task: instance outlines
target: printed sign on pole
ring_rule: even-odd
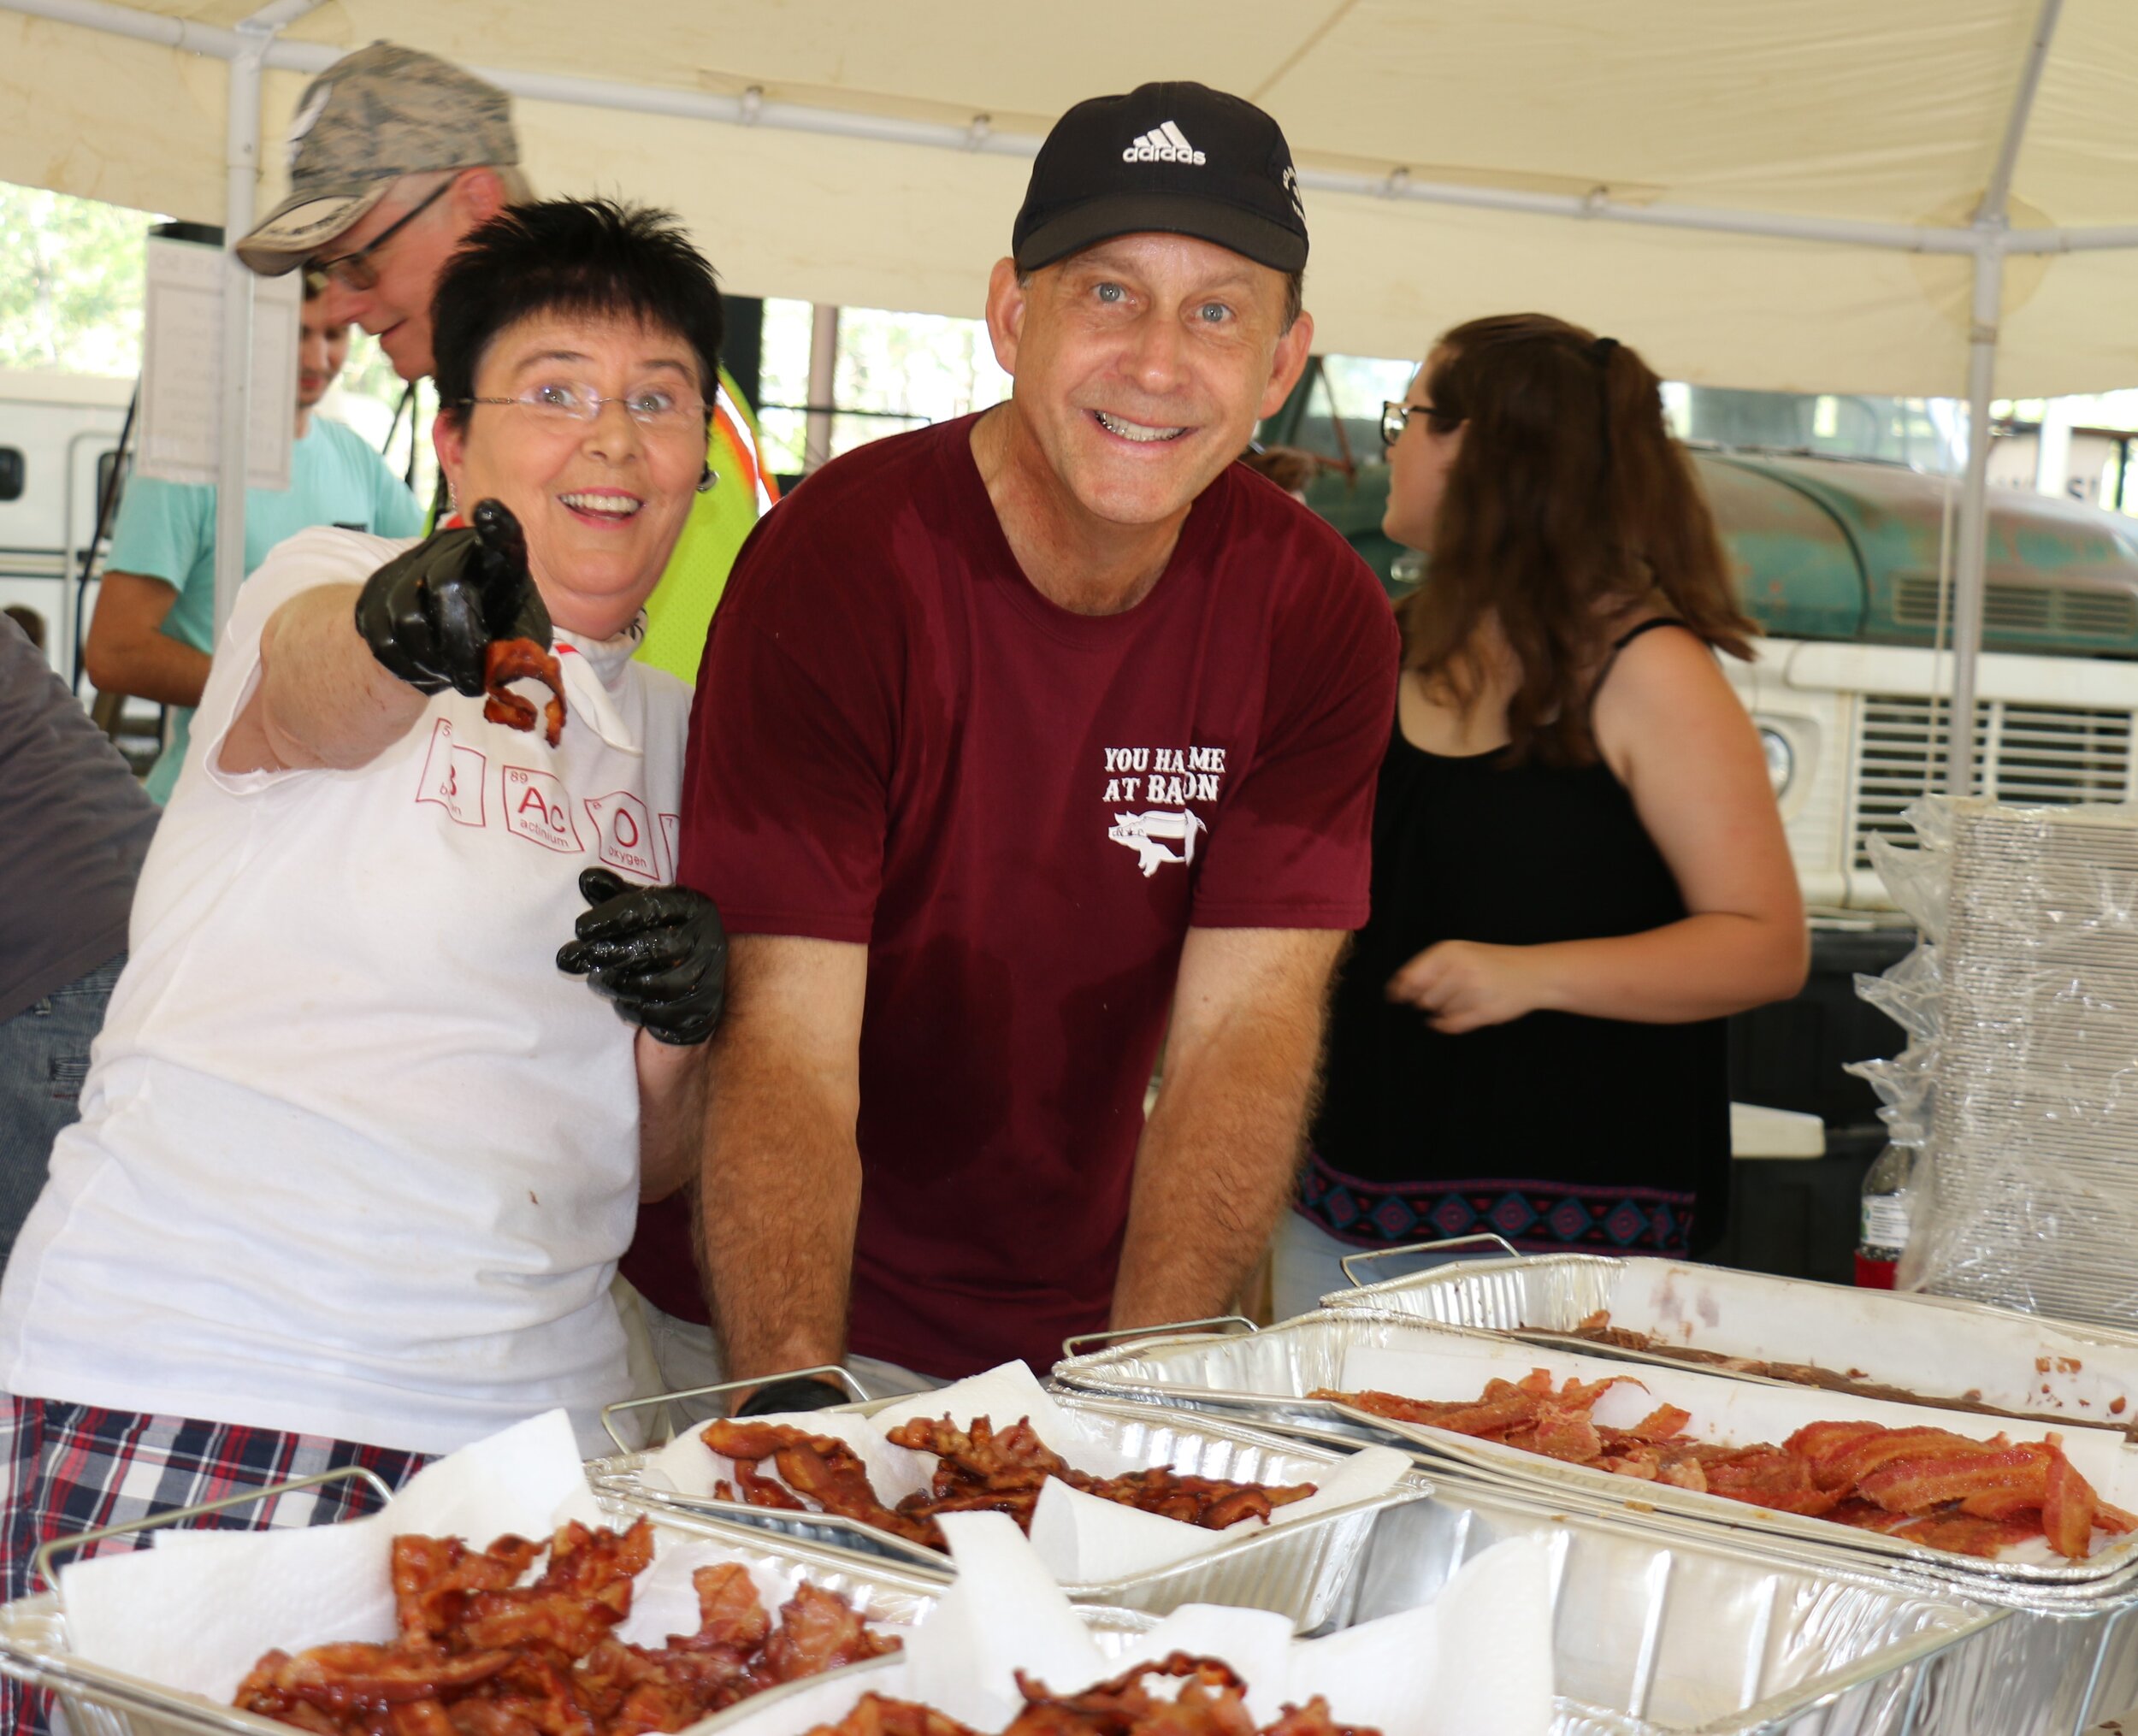
[[[174,482],[211,485],[217,481],[220,459],[220,383],[225,259],[221,249],[198,242],[151,235],[147,243],[140,442],[135,467],[140,475]],[[301,275],[292,272],[280,278],[255,278],[248,486],[277,492],[289,487],[297,387],[297,351],[301,301]]]

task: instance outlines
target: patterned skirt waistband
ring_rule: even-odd
[[[1688,1252],[1697,1202],[1694,1194],[1627,1186],[1588,1186],[1515,1178],[1442,1179],[1407,1183],[1370,1182],[1338,1171],[1315,1153],[1302,1176],[1297,1209],[1336,1237],[1362,1246],[1388,1246],[1492,1231],[1528,1253],[1585,1249],[1684,1257]]]

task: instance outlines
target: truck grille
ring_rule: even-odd
[[[1973,759],[1983,794],[2016,803],[2064,804],[2124,802],[2131,794],[2133,714],[2126,709],[2085,708],[1986,700],[1976,704]],[[1852,832],[1853,859],[1858,869],[1869,869],[1869,841],[1874,836],[1910,836],[1903,811],[1927,792],[1944,791],[1950,701],[1910,696],[1865,694],[1863,708]]]
[[[1993,583],[1985,588],[1984,626],[1988,632],[2064,632],[2121,637],[2138,633],[2138,600],[2123,592],[2088,590],[2071,587],[2024,587]],[[1905,625],[1934,627],[1939,620],[1939,584],[1934,576],[1903,577],[1896,584],[1893,595],[1894,620]]]

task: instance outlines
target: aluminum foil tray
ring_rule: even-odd
[[[1507,1538],[1544,1533],[1552,1546],[1558,1736],[2069,1736],[2079,1727],[2055,1702],[2053,1663],[2026,1667],[2018,1695],[2006,1695],[1999,1684],[2027,1664],[2002,1639],[2012,1618],[1940,1589],[1905,1585],[1890,1575],[1769,1562],[1722,1537],[1666,1537],[1627,1519],[1568,1515],[1548,1498],[1457,1476],[1438,1481],[1433,1497],[1392,1516],[1366,1562],[1357,1615],[1361,1621],[1433,1598],[1468,1557]],[[1952,1715],[1971,1706],[1984,1714],[1961,1721]]]
[[[1997,1644],[2009,1618],[1948,1596],[1898,1588],[1866,1575],[1822,1574],[1751,1561],[1718,1542],[1663,1542],[1621,1521],[1562,1519],[1547,1503],[1486,1486],[1448,1485],[1389,1515],[1368,1549],[1358,1615],[1366,1620],[1436,1597],[1469,1556],[1502,1540],[1542,1532],[1551,1541],[1555,1613],[1556,1736],[2070,1736],[2053,1694],[2038,1694],[2039,1674],[2002,1686],[2022,1661]],[[703,1727],[707,1733],[746,1724],[753,1736],[793,1736],[843,1714],[868,1682],[841,1680],[813,1691],[797,1684],[785,1707],[767,1695]],[[1134,1639],[1117,1633],[1101,1642],[1125,1661]],[[1971,1705],[1981,1716],[1966,1722],[1952,1715]]]
[[[1120,1580],[1065,1587],[1075,1601],[1163,1614],[1188,1603],[1213,1603],[1270,1609],[1286,1615],[1302,1633],[1346,1624],[1350,1616],[1357,1564],[1384,1516],[1431,1493],[1431,1483],[1415,1474],[1390,1491],[1302,1521],[1256,1527],[1192,1561]],[[1165,1466],[1184,1474],[1277,1484],[1313,1481],[1361,1442],[1311,1443],[1149,1404],[1068,1396],[1063,1407],[1139,1466]],[[778,1533],[802,1544],[895,1562],[911,1573],[946,1582],[954,1570],[943,1555],[859,1521],[826,1515],[795,1513],[684,1496],[647,1485],[642,1475],[649,1456],[629,1453],[591,1462],[587,1471],[596,1489],[659,1516],[699,1515]],[[881,1400],[845,1408],[863,1414],[899,1400]]]
[[[1568,1254],[1462,1262],[1324,1296],[1324,1309],[1409,1314],[1445,1324],[1501,1332],[1569,1333],[1592,1314],[1608,1311],[1612,1323],[1664,1342],[1738,1358],[1822,1366],[1919,1395],[1924,1403],[1960,1397],[2064,1427],[2079,1425],[2127,1429],[2138,1423],[2138,1337],[2101,1327],[2072,1326],[1981,1304],[1907,1293],[1862,1290],[1662,1259]],[[1761,1379],[1650,1352],[1569,1341],[1581,1353]]]
[[[163,1687],[74,1656],[57,1595],[47,1591],[0,1607],[0,1672],[54,1692],[74,1736],[289,1736],[290,1726]],[[731,1526],[697,1516],[653,1515],[658,1530],[720,1542],[747,1562],[798,1568],[815,1585],[842,1595],[871,1619],[890,1625],[909,1625],[924,1617],[943,1590],[942,1580],[912,1574],[882,1559],[801,1544],[754,1528]],[[1131,1636],[1147,1630],[1152,1618],[1094,1606],[1085,1617],[1099,1632]],[[605,1510],[625,1520],[637,1516],[630,1504],[604,1497]]]
[[[1763,1543],[1792,1541],[1816,1551],[1818,1560],[1898,1562],[1991,1591],[2012,1591],[2041,1607],[2087,1608],[2130,1594],[2138,1568],[2138,1536],[2103,1546],[2085,1562],[1975,1561],[1899,1539],[1750,1506],[1711,1495],[1627,1479],[1428,1426],[1395,1421],[1305,1394],[1344,1385],[1345,1355],[1357,1348],[1458,1355],[1475,1363],[1476,1384],[1450,1390],[1476,1392],[1490,1377],[1515,1378],[1539,1365],[1573,1373],[1579,1358],[1410,1315],[1320,1311],[1243,1337],[1173,1336],[1149,1338],[1063,1361],[1053,1379],[1066,1391],[1172,1404],[1296,1433],[1302,1438],[1376,1440],[1406,1444],[1432,1474],[1453,1470],[1571,1502],[1653,1514],[1696,1526],[1722,1526]],[[1647,1367],[1639,1377],[1657,1398],[1680,1403],[1695,1414],[1745,1414],[1734,1439],[1779,1439],[1813,1420],[1858,1414],[1889,1423],[1920,1424],[1933,1418],[1959,1430],[1981,1432],[1996,1420],[1891,1405],[1781,1384],[1750,1384],[1675,1366]],[[2067,1450],[2106,1500],[2128,1508],[2138,1503],[2138,1456],[2113,1435],[2091,1431],[2067,1438]],[[1580,1372],[1585,1379],[1625,1367],[1608,1361]]]

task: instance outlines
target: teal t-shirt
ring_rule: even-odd
[[[291,487],[286,491],[247,490],[245,570],[249,576],[276,545],[304,528],[334,525],[391,537],[414,537],[421,529],[421,514],[409,490],[361,437],[345,425],[315,414],[305,435],[292,446]],[[216,488],[213,486],[177,484],[136,476],[125,487],[106,563],[109,569],[157,578],[174,587],[179,595],[160,629],[165,635],[204,652],[212,652]],[[146,779],[147,792],[160,804],[168,799],[181,768],[189,740],[191,708],[176,709],[171,741]]]

